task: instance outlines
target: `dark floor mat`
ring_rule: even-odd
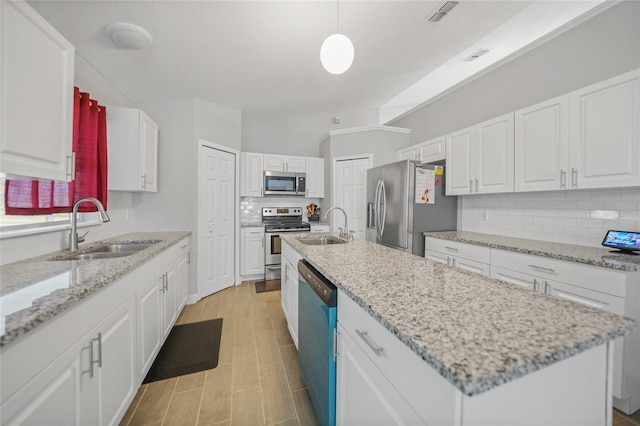
[[[173,327],[171,331],[143,382],[147,383],[169,378],[193,373],[204,370],[215,368],[218,363],[223,318],[216,319],[179,325]]]
[[[256,293],[271,291],[281,290],[281,281],[278,279],[279,280],[259,281],[255,282],[255,285]]]

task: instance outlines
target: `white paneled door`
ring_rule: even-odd
[[[350,231],[354,231],[354,237],[357,239],[365,239],[366,215],[366,170],[371,167],[371,160],[367,158],[358,159],[340,160],[335,162],[335,177],[336,195],[333,205],[343,208],[346,212],[348,217],[348,226]],[[344,223],[344,218],[342,214],[334,211],[331,222],[333,231],[337,232],[339,227],[343,227]]]
[[[234,154],[206,146],[201,144],[200,149],[199,215],[198,238],[198,292],[200,297],[204,297],[233,285],[235,281],[234,269],[235,261],[235,210],[234,206],[235,176],[235,168],[236,160]]]

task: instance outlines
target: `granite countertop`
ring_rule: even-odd
[[[155,232],[131,233],[80,246],[79,254],[110,243],[157,242],[150,247],[130,256],[107,259],[81,260],[56,260],[71,255],[68,249],[0,266],[0,346],[4,346],[20,336],[68,309],[80,301],[144,263],[174,244],[191,235],[190,231],[182,232]]]
[[[317,238],[318,234],[288,234],[280,236],[333,283],[440,374],[466,395],[473,396],[628,333],[637,326],[633,320],[522,288],[362,240],[336,245],[304,245],[297,238]]]
[[[478,233],[458,231],[446,231],[442,232],[423,232],[425,236],[484,246],[562,260],[627,271],[640,271],[640,255],[630,255],[612,251],[612,249],[559,243]]]

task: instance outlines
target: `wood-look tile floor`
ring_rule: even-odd
[[[318,425],[297,362],[297,351],[289,334],[280,303],[280,291],[256,293],[253,281],[248,281],[212,295],[184,308],[176,324],[181,324],[223,317],[223,324],[218,366],[214,369],[142,385],[121,422],[122,426],[131,425],[272,425],[303,426]]]
[[[178,318],[177,324],[220,318],[224,318],[218,366],[214,369],[142,385],[122,421],[121,426],[146,425],[217,425],[221,426],[238,425],[263,425],[310,426],[318,424],[297,364],[297,351],[289,334],[280,304],[280,291],[255,293],[254,282],[244,282],[238,286],[229,288],[185,307]],[[614,409],[612,426],[640,426],[640,411],[630,417]]]

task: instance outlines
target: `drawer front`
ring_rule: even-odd
[[[532,290],[539,290],[541,281],[541,278],[531,275],[495,266],[492,263],[490,270],[490,277],[496,279],[512,284]]]
[[[470,244],[435,238],[425,237],[425,249],[431,250],[447,254],[451,256],[462,257],[474,261],[489,264],[491,260],[491,249],[488,247]]]
[[[539,256],[525,254],[496,249],[492,249],[492,266],[495,266],[545,278],[608,294],[619,297],[626,297],[626,285],[627,273],[589,265],[552,259]]]
[[[264,235],[264,227],[245,227],[247,228],[242,228],[242,231],[243,237],[260,237]]]
[[[330,226],[327,224],[321,224],[323,225],[316,224],[318,225],[311,224],[310,227],[310,231],[313,232],[330,232]]]
[[[427,423],[442,424],[449,424],[453,421],[455,388],[414,352],[379,323],[345,294],[339,290],[338,297],[338,321],[367,356],[383,373],[412,407]]]

